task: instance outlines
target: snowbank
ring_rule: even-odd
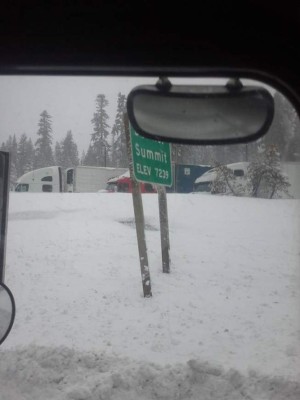
[[[156,364],[141,361],[137,362],[124,358],[110,357],[102,353],[84,353],[65,348],[42,348],[30,346],[26,350],[8,351],[2,354],[0,365],[1,400],[25,399],[32,400],[61,400],[65,399],[76,400],[96,400],[101,399],[112,400],[188,399],[219,400],[270,399],[274,400],[283,399],[298,400],[300,396],[300,384],[296,382],[289,382],[277,377],[271,378],[257,375],[256,371],[252,371],[245,377],[235,370],[228,370],[195,360],[190,360],[184,364],[167,365],[163,367]]]

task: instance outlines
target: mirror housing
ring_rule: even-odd
[[[127,103],[127,110],[130,123],[138,134],[151,139],[176,143],[204,145],[244,143],[256,140],[267,132],[272,122],[274,114],[274,101],[272,96],[265,88],[258,86],[250,86],[244,87],[238,79],[229,80],[225,86],[207,85],[189,85],[179,85],[173,86],[166,77],[160,80],[156,85],[149,85],[139,86],[133,89],[128,96]]]
[[[4,283],[0,283],[0,346],[7,337],[13,325],[15,317],[15,303],[13,295],[9,289]]]

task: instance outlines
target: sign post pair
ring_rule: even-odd
[[[144,297],[151,297],[152,295],[150,275],[145,235],[145,225],[142,198],[140,190],[140,186],[137,181],[145,182],[157,185],[158,193],[161,239],[163,272],[170,273],[170,262],[169,251],[170,247],[169,240],[167,201],[165,186],[172,186],[172,180],[171,157],[170,144],[151,140],[138,135],[129,124],[127,115],[124,115],[124,120],[126,137],[130,176],[132,180],[133,188],[132,196],[135,216],[137,237]]]

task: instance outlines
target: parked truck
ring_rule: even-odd
[[[173,164],[172,168],[173,176],[173,185],[166,188],[167,192],[184,193],[188,193],[193,192],[195,179],[197,178],[212,168],[211,165],[202,165],[180,164]]]
[[[127,168],[121,168],[99,167],[83,166],[79,166],[74,168],[68,168],[66,171],[66,179],[65,192],[97,192],[106,188],[107,183],[108,179],[113,178],[125,173],[127,170]]]
[[[52,166],[31,171],[21,176],[17,181],[15,191],[20,192],[97,192],[106,188],[107,180],[110,178],[118,176],[127,171],[126,168],[93,167],[91,166],[79,166],[77,167],[64,169],[59,166]]]
[[[217,177],[217,168],[212,168],[197,178],[194,183],[194,192],[206,192],[210,193],[211,191],[211,186],[213,182]],[[249,164],[249,162],[238,162],[236,163],[228,164],[227,167],[232,170],[234,175],[239,181],[239,183],[243,184],[244,177],[247,173],[247,169]]]

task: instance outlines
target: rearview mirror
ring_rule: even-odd
[[[208,86],[192,86],[179,85],[173,86],[166,78],[156,85],[138,86],[131,91],[127,100],[127,109],[130,122],[137,133],[148,138],[163,141],[186,144],[201,144],[205,145],[239,143],[249,142],[257,139],[267,132],[273,119],[274,111],[274,103],[272,95],[263,87],[255,86],[244,87],[239,80],[229,81],[227,85],[221,86],[212,85]]]
[[[11,292],[8,287],[4,284],[0,282],[0,344],[2,344],[8,335],[13,325],[14,320],[15,316],[15,304],[13,296]]]

